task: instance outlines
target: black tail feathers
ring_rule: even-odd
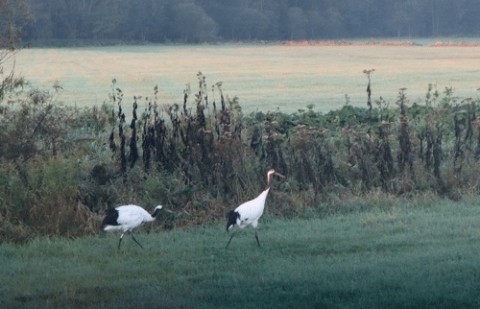
[[[228,212],[226,216],[227,220],[226,230],[228,231],[231,227],[235,225],[237,220],[240,216],[241,215],[237,212],[233,210],[232,210]]]

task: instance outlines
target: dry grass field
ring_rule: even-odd
[[[429,44],[418,46],[414,45],[378,44],[320,44],[316,45],[302,44],[292,45],[226,44],[187,46],[183,45],[125,46],[85,48],[66,48],[24,49],[17,53],[15,70],[37,86],[49,89],[57,81],[63,88],[57,99],[68,104],[80,106],[89,106],[107,101],[112,79],[117,78],[117,86],[123,90],[127,103],[135,96],[152,96],[154,86],[159,85],[159,102],[164,103],[181,102],[186,84],[190,84],[193,91],[197,90],[196,73],[202,71],[210,85],[222,80],[224,92],[230,97],[238,96],[245,111],[265,111],[279,109],[284,112],[292,112],[312,104],[317,111],[326,111],[340,107],[346,102],[345,95],[349,96],[350,104],[364,106],[366,101],[366,91],[367,78],[363,73],[363,69],[375,69],[372,78],[372,98],[377,99],[381,96],[393,105],[397,96],[399,88],[406,87],[410,102],[423,100],[429,83],[436,84],[438,90],[443,91],[447,87],[453,87],[455,94],[462,97],[477,97],[480,84],[480,48],[475,45],[465,46]]]

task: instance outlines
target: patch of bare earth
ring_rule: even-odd
[[[423,46],[422,44],[412,41],[404,41],[400,40],[396,41],[381,41],[376,40],[360,41],[337,41],[333,40],[319,41],[312,41],[305,40],[301,41],[286,41],[283,45],[290,46],[296,46],[294,47],[303,46]],[[425,45],[431,47],[480,47],[480,42],[468,41],[437,41],[432,43]]]
[[[478,47],[480,46],[480,42],[458,41],[460,42],[449,42],[437,41],[429,45],[432,47]]]

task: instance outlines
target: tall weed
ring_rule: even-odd
[[[0,152],[0,182],[6,190],[0,192],[2,227],[2,240],[23,241],[36,234],[74,236],[95,232],[105,209],[122,204],[138,204],[148,209],[160,204],[176,212],[162,222],[165,228],[216,221],[223,217],[228,210],[258,195],[266,184],[265,171],[273,167],[288,177],[285,181],[275,182],[267,203],[272,214],[289,218],[311,210],[321,215],[339,211],[347,211],[359,203],[360,208],[392,203],[392,197],[413,200],[417,197],[434,192],[439,196],[457,200],[480,189],[477,175],[480,139],[478,99],[459,100],[448,87],[443,94],[428,92],[424,104],[410,103],[405,89],[400,89],[396,108],[381,99],[373,106],[370,88],[368,109],[349,106],[324,114],[315,112],[312,106],[292,114],[276,112],[243,114],[238,98],[230,98],[224,94],[221,81],[209,86],[205,75],[198,73],[198,91],[192,94],[190,86],[185,89],[182,103],[161,104],[156,86],[152,97],[134,97],[130,103],[115,79],[112,83],[111,101],[98,108],[87,110],[64,110],[51,107],[51,102],[40,98],[24,101],[21,110],[5,110],[3,127],[16,128],[25,122],[16,113],[32,113],[39,124],[40,115],[49,115],[48,129],[30,140],[23,156],[10,156],[11,150]],[[57,132],[53,143],[48,132]],[[0,135],[11,146],[15,141]],[[131,104],[133,109],[125,109],[124,104]],[[57,121],[64,121],[58,128]]]

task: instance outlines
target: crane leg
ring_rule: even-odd
[[[121,234],[118,244],[118,249],[120,249],[120,247],[124,234],[125,233]]]
[[[142,245],[136,240],[133,234],[134,233],[131,233],[132,239],[143,249],[144,249]]]
[[[261,248],[260,243],[258,237],[257,231],[255,228],[255,237],[259,248]]]
[[[234,231],[231,236],[225,248],[227,249],[231,241],[236,234],[237,232],[238,231]]]

